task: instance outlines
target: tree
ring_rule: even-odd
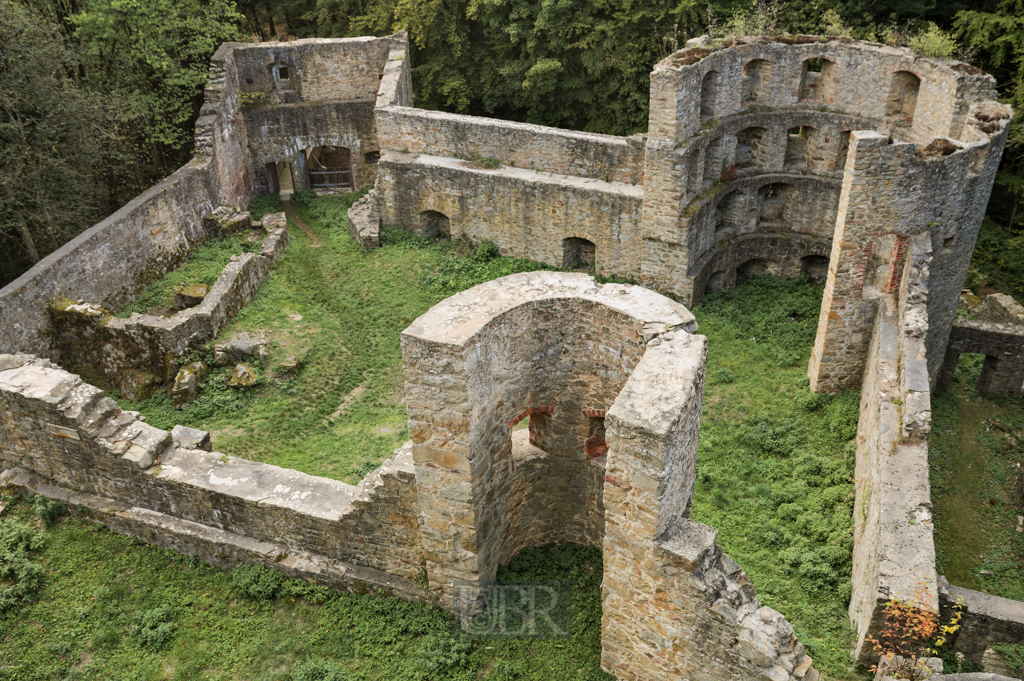
[[[86,77],[94,90],[113,94],[125,103],[121,119],[132,131],[136,142],[148,147],[152,177],[159,178],[168,168],[168,155],[174,167],[185,161],[193,144],[193,127],[209,72],[209,58],[221,43],[239,39],[238,25],[242,18],[230,0],[84,0],[81,11],[71,17],[75,37],[80,46]]]
[[[6,19],[0,23],[0,186],[0,238],[32,263],[64,243],[105,213],[106,201],[96,177],[103,171],[105,147],[118,144],[118,128],[110,124],[114,103],[109,97],[82,89],[74,78],[79,63],[57,24],[11,0],[0,0],[0,12]]]

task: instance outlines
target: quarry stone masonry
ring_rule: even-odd
[[[985,319],[957,320],[955,312],[1012,116],[990,77],[967,65],[873,43],[805,36],[694,41],[653,67],[648,132],[621,138],[419,109],[413,106],[408,40],[404,32],[386,37],[222,45],[213,58],[191,163],[46,258],[0,294],[0,483],[72,504],[112,529],[219,564],[257,563],[334,587],[435,602],[466,615],[485,597],[499,567],[524,548],[566,541],[600,547],[604,555],[602,665],[623,680],[729,679],[817,681],[818,674],[784,615],[760,604],[749,576],[715,543],[716,530],[691,519],[707,350],[687,306],[752,274],[808,275],[826,284],[808,378],[817,393],[861,388],[856,457],[851,621],[857,631],[856,659],[871,664],[878,656],[865,638],[879,631],[884,603],[923,586],[932,609],[947,609],[960,597],[967,611],[956,645],[974,660],[993,641],[1024,642],[1024,605],[949,585],[936,573],[928,469],[931,390],[949,380],[961,352],[985,352],[982,393],[1019,396],[1024,385],[1024,311],[1011,300],[994,300]],[[398,224],[423,237],[494,241],[503,254],[633,280],[641,285],[604,284],[583,273],[537,272],[504,277],[445,299],[411,324],[401,337],[410,441],[355,486],[209,451],[209,434],[179,427],[171,433],[151,427],[68,369],[120,389],[140,373],[169,382],[186,347],[208,340],[250,299],[288,241],[284,215],[264,217],[262,251],[235,257],[209,292],[180,291],[182,310],[169,317],[109,316],[152,281],[182,263],[197,244],[247,216],[236,210],[259,192],[371,190],[349,209],[349,233],[363,248],[379,247],[381,225]]]

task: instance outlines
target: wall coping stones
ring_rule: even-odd
[[[661,324],[664,330],[679,328],[689,331],[697,330],[694,315],[682,305],[652,291],[636,286],[616,284],[599,284],[587,274],[539,271],[509,275],[456,294],[438,303],[403,331],[401,335],[420,338],[426,341],[454,346],[462,346],[494,319],[520,305],[551,299],[576,298],[593,301],[640,321]]]
[[[534,184],[544,184],[603,192],[642,198],[644,194],[644,186],[617,182],[607,182],[603,180],[551,173],[507,166],[497,169],[476,168],[470,165],[468,161],[452,157],[435,156],[427,154],[410,154],[387,149],[382,155],[382,161],[396,163],[414,164],[427,167],[452,169],[471,174],[487,175]]]

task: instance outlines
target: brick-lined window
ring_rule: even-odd
[[[605,410],[584,410],[584,415],[588,420],[588,436],[584,443],[584,453],[588,461],[598,458],[607,454],[608,450],[605,438]]]
[[[527,408],[507,423],[510,429],[514,428],[524,419],[529,418],[529,442],[544,451],[548,451],[550,432],[552,420],[556,405],[551,404]]]

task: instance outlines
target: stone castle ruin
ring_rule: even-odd
[[[1020,396],[1024,379],[1024,316],[1010,300],[996,322],[957,322],[956,307],[1008,130],[1011,110],[996,101],[995,80],[970,66],[876,44],[805,36],[691,42],[652,71],[649,132],[623,138],[413,108],[407,36],[223,45],[214,56],[193,161],[48,257],[0,293],[0,469],[5,483],[82,507],[113,529],[226,566],[249,561],[342,589],[381,589],[407,599],[433,599],[454,610],[486,593],[498,566],[526,547],[569,541],[603,548],[602,663],[620,679],[737,678],[815,681],[818,675],[782,614],[761,605],[745,572],[715,544],[715,529],[690,520],[707,346],[687,308],[650,288],[691,304],[749,274],[810,275],[826,282],[809,374],[813,391],[862,388],[857,444],[853,593],[849,613],[858,635],[858,660],[875,657],[864,637],[877,632],[888,598],[908,598],[922,582],[936,609],[961,599],[967,610],[956,646],[976,661],[992,641],[1024,642],[1024,604],[947,585],[936,572],[928,475],[931,388],[949,377],[961,352],[985,352],[984,392]],[[400,224],[423,237],[492,240],[504,254],[631,279],[645,285],[598,284],[585,273],[547,272],[513,275],[452,296],[416,320],[402,335],[410,441],[356,486],[207,451],[202,432],[156,430],[68,370],[69,337],[91,339],[98,373],[112,377],[126,369],[114,360],[142,354],[157,368],[212,331],[162,330],[105,319],[67,323],[68,312],[120,307],[157,275],[175,267],[216,228],[206,218],[220,206],[245,205],[256,193],[306,188],[328,191],[372,190],[349,210],[351,235],[367,248],[378,244],[381,224]],[[233,274],[237,293],[180,318],[204,330],[245,304],[288,236],[269,227],[263,253],[247,259],[256,275]]]

